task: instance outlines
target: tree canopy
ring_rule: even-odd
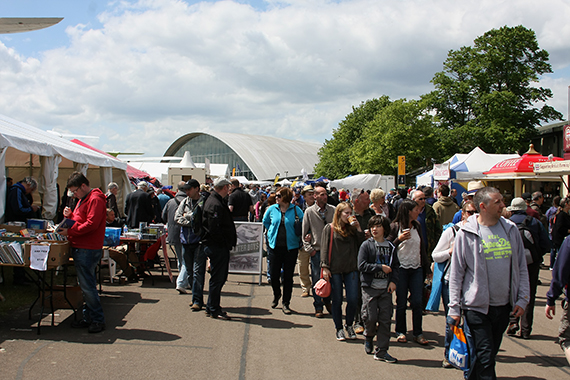
[[[562,114],[544,103],[553,96],[550,89],[535,86],[541,75],[552,72],[548,52],[539,48],[535,32],[522,26],[506,27],[494,29],[475,39],[473,45],[450,51],[443,65],[443,71],[436,73],[432,80],[436,90],[421,96],[421,101],[403,99],[392,101],[386,96],[364,102],[352,110],[333,132],[332,138],[326,141],[318,153],[320,161],[315,168],[317,174],[333,178],[341,178],[351,174],[368,173],[393,174],[397,165],[397,156],[405,155],[408,171],[425,166],[431,159],[442,160],[458,152],[468,152],[478,146],[488,153],[511,153],[525,149],[529,142],[536,134],[536,127],[545,122],[562,119]]]

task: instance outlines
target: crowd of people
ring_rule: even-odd
[[[235,221],[254,221],[263,223],[267,258],[267,277],[273,292],[272,309],[280,306],[285,315],[291,314],[295,268],[297,264],[303,297],[313,297],[314,317],[323,318],[325,310],[332,315],[336,339],[340,341],[356,339],[358,334],[363,334],[365,352],[380,361],[397,362],[388,352],[395,293],[395,333],[397,342],[406,343],[410,337],[418,345],[429,345],[421,326],[429,297],[441,298],[446,316],[443,367],[452,367],[447,359],[450,346],[452,325],[463,325],[470,347],[470,364],[464,374],[466,378],[495,378],[495,360],[504,334],[531,340],[535,300],[544,254],[550,253],[551,286],[547,294],[546,316],[551,319],[556,310],[555,303],[570,281],[570,243],[564,238],[570,234],[570,199],[553,198],[552,208],[544,209],[544,197],[541,192],[525,193],[505,207],[503,196],[497,189],[472,180],[460,201],[448,184],[415,189],[329,190],[324,182],[295,188],[243,186],[235,179],[217,178],[211,188],[193,179],[179,183],[176,194],[153,190],[146,182],[138,183],[137,190],[126,196],[125,215],[121,215],[117,202],[118,185],[109,183],[106,195],[91,186],[83,174],[75,172],[68,179],[66,195],[74,202],[64,202],[62,215],[77,222],[62,234],[68,236],[84,299],[83,318],[72,325],[96,333],[105,329],[105,319],[96,288],[95,268],[101,257],[105,226],[120,226],[124,223],[130,228],[137,228],[140,223],[165,222],[168,230],[167,242],[176,252],[179,271],[175,290],[182,294],[192,292],[191,311],[205,310],[208,317],[224,320],[232,319],[221,307],[221,292],[228,276],[230,251],[237,243]],[[36,212],[29,197],[38,185],[33,178],[28,177],[8,188],[6,221],[24,220]],[[570,329],[568,303],[566,299],[559,335],[560,344],[570,361]],[[130,280],[136,281],[136,269],[128,252],[115,247],[116,260]],[[322,278],[330,283],[330,295],[320,297],[312,288]],[[208,300],[204,302],[203,296],[207,267],[210,273]],[[437,293],[429,294],[427,284],[441,284]],[[408,304],[412,315],[411,332],[406,323]]]

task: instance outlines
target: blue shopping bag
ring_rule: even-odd
[[[457,368],[466,371],[469,367],[469,350],[466,337],[462,327],[451,325],[449,330],[453,335],[449,350],[447,359],[451,364]]]

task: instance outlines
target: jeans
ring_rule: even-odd
[[[358,302],[359,284],[359,271],[354,271],[349,273],[344,273],[332,274],[331,281],[332,315],[336,330],[343,329],[342,320],[343,285],[344,284],[346,293],[346,299],[347,303],[345,312],[346,316],[346,326],[352,326],[353,324]]]
[[[509,323],[509,317],[511,310],[511,305],[507,305],[501,306],[490,306],[487,315],[471,310],[465,310],[464,314],[475,345],[475,361],[471,361],[470,378],[485,379],[496,379],[495,366],[495,359],[501,344],[503,335]]]
[[[179,262],[181,265],[179,269],[179,274],[177,278],[177,287],[188,288],[193,284],[193,270],[190,268],[193,268],[194,262],[195,253],[199,246],[197,242],[196,244],[182,244],[182,254],[179,258]]]
[[[203,292],[205,279],[206,265],[206,256],[204,248],[201,244],[195,249],[193,268],[193,274],[192,297],[192,303],[202,306],[204,305],[203,296]]]
[[[210,268],[209,295],[207,303],[206,310],[213,315],[217,315],[221,313],[222,309],[220,305],[221,295],[221,291],[228,277],[230,253],[229,249],[222,246],[217,246],[212,245],[208,246],[204,246],[204,253],[210,260]]]
[[[88,322],[105,323],[105,320],[102,307],[97,289],[96,268],[102,257],[102,249],[93,250],[76,248],[72,248],[72,257],[73,257],[79,285],[82,291],[84,299],[83,312],[83,319]]]
[[[315,255],[311,256],[311,273],[312,283],[315,284],[318,282],[321,276],[320,251],[316,251]],[[313,304],[316,312],[322,312],[325,303],[330,303],[330,296],[324,299],[317,295],[313,292],[313,296],[314,300]]]
[[[280,282],[281,278],[281,270],[283,267],[283,296],[282,305],[289,305],[291,298],[293,286],[293,281],[294,271],[297,259],[298,249],[288,250],[287,247],[277,247],[274,249],[268,246],[268,256],[270,260],[271,283],[275,300],[281,298],[281,286]]]
[[[557,254],[558,250],[557,248],[553,247],[552,246],[550,253],[550,259],[549,268],[552,269],[553,269]]]
[[[416,269],[408,269],[400,268],[399,273],[399,278],[396,290],[396,325],[395,330],[397,334],[407,334],[406,311],[408,299],[408,290],[410,294],[410,304],[412,311],[413,335],[416,337],[422,334],[423,288],[424,281],[423,270],[421,267]]]

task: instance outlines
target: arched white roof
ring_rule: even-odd
[[[173,155],[188,141],[200,135],[209,135],[221,141],[233,150],[247,165],[258,180],[272,180],[278,172],[282,178],[287,171],[289,177],[300,176],[303,168],[310,174],[314,173],[314,168],[318,161],[317,153],[320,148],[321,144],[286,139],[266,136],[250,135],[216,132],[195,132],[183,136],[176,140],[166,151],[165,156]]]

